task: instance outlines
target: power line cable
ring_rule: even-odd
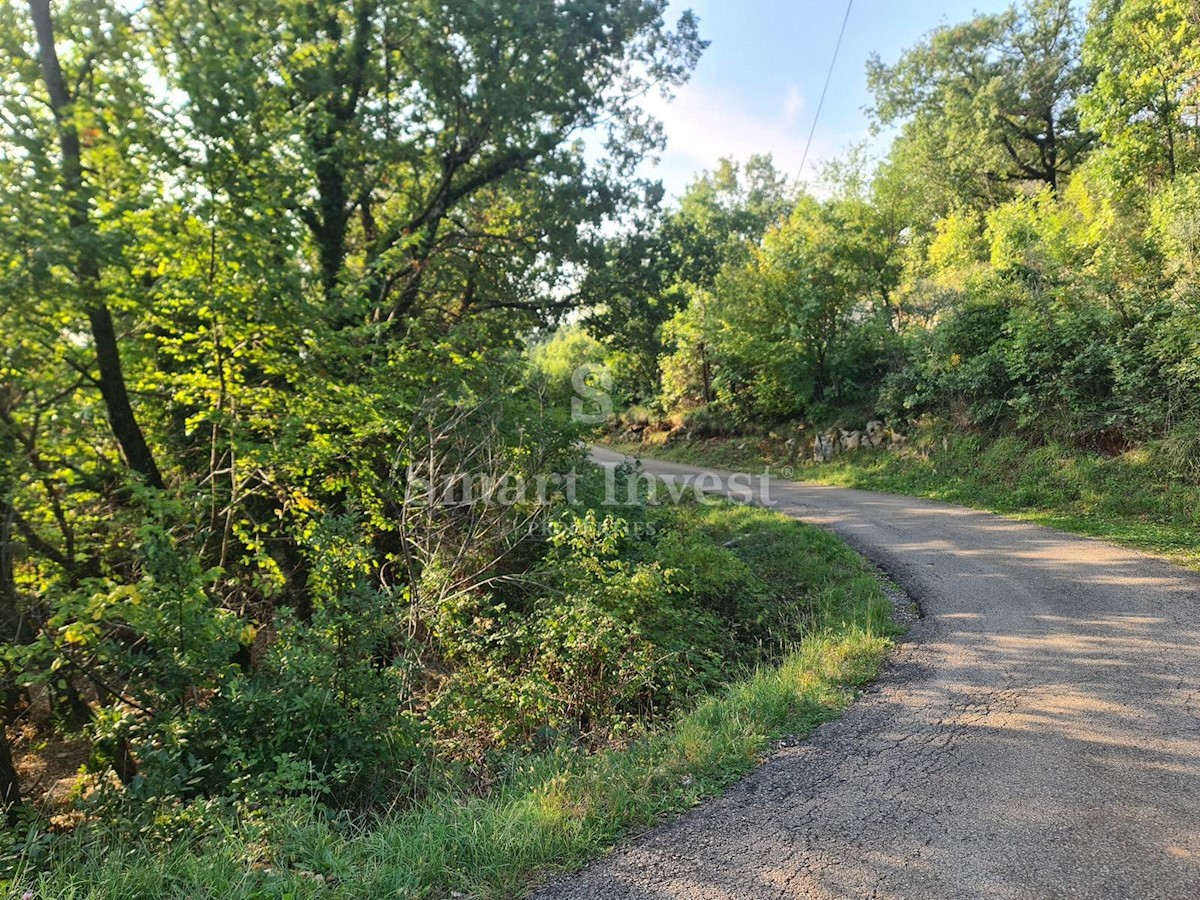
[[[854,0],[848,0],[846,10],[822,91],[810,133],[807,140],[800,168],[797,177],[797,181],[801,180],[818,123],[826,98],[838,56],[844,37]]]

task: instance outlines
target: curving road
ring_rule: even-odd
[[[728,794],[656,829],[574,876],[557,881],[535,895],[542,900],[645,898],[862,898],[930,900],[941,898],[1137,898],[1200,899],[1200,575],[1109,544],[934,501],[772,480],[755,486],[754,499],[831,530],[879,565],[922,606],[923,616],[876,685],[843,716],[795,747],[781,750]],[[672,479],[693,478],[705,470],[643,460],[646,471]],[[714,473],[713,492],[727,493],[730,473]],[[611,467],[622,457],[596,449],[594,459]]]

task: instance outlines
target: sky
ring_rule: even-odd
[[[875,52],[888,64],[937,25],[965,21],[976,12],[996,12],[1009,6],[1012,0],[853,0],[844,38],[803,174],[799,169],[846,8],[845,0],[674,0],[672,10],[690,8],[699,16],[701,37],[711,42],[689,82],[668,102],[655,95],[647,98],[644,105],[664,124],[668,143],[657,166],[649,166],[646,173],[661,178],[669,194],[679,195],[698,171],[711,168],[724,156],[744,160],[754,153],[771,153],[779,169],[812,181],[825,161],[870,136],[865,68],[868,57]],[[886,137],[873,142],[872,149],[880,152]]]

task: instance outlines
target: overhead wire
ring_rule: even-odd
[[[798,182],[802,179],[804,170],[829,88],[834,70],[847,28],[854,0],[848,0],[845,13],[821,94],[812,125],[805,147],[797,177]]]

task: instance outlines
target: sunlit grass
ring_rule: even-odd
[[[991,511],[1086,536],[1096,537],[1170,559],[1182,565],[1200,570],[1200,483],[1173,472],[1149,449],[1137,449],[1112,458],[1053,445],[1033,447],[1014,437],[991,440],[932,430],[918,435],[915,444],[898,452],[868,451],[845,455],[829,463],[815,463],[804,454],[790,461],[777,444],[742,438],[703,440],[651,449],[621,444],[614,449],[699,465],[780,473],[786,467],[793,478],[841,486],[926,497]]]

